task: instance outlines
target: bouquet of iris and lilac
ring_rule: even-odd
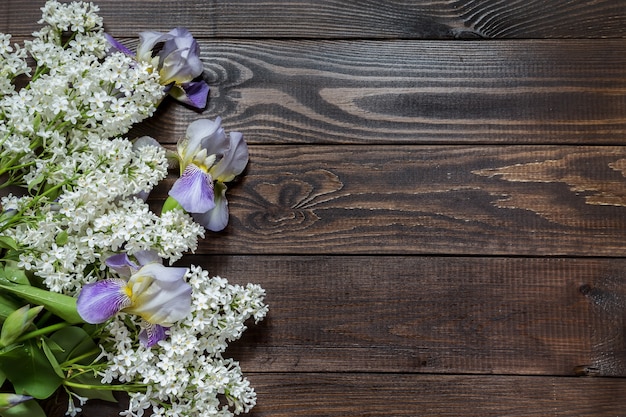
[[[240,133],[225,134],[219,118],[192,121],[175,151],[166,151],[153,137],[130,139],[125,136],[133,125],[151,116],[166,95],[201,110],[206,104],[209,88],[201,79],[202,69],[197,43],[188,31],[179,27],[167,33],[142,32],[135,54],[103,31],[97,5],[81,2],[64,4],[51,0],[43,6],[42,28],[22,45],[12,44],[10,35],[0,35],[0,315],[0,379],[4,391],[0,396],[0,416],[45,417],[39,402],[64,391],[68,399],[67,415],[75,416],[88,399],[115,400],[112,391],[126,392],[130,400],[126,416],[226,416],[248,411],[255,403],[255,394],[235,361],[223,356],[228,343],[240,337],[249,319],[260,320],[265,316],[264,291],[259,285],[235,286],[197,266],[171,266],[186,253],[193,252],[206,230],[217,231],[227,226],[226,184],[242,173],[248,161],[247,146]],[[170,160],[176,160],[180,173],[160,213],[152,212],[145,200],[151,189],[169,175]]]

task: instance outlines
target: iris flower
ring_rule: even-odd
[[[138,337],[147,346],[152,346],[164,338],[166,330],[176,322],[186,317],[191,312],[191,287],[183,280],[188,268],[165,267],[154,251],[141,251],[133,254],[138,263],[133,262],[125,253],[112,256],[106,260],[107,266],[117,272],[120,278],[111,278],[84,285],[77,299],[77,309],[80,316],[88,323],[95,324],[105,322],[120,312],[137,315],[143,319],[143,329]]]
[[[177,143],[177,156],[180,164],[181,176],[174,184],[169,192],[170,196],[177,201],[184,210],[192,214],[195,220],[209,230],[214,231],[219,231],[225,228],[229,220],[228,203],[225,196],[227,188],[225,184],[231,181],[244,170],[248,162],[248,149],[241,133],[232,131],[228,138],[221,126],[221,120],[218,116],[214,121],[207,119],[196,120],[189,125],[185,137]]]
[[[187,29],[178,27],[167,33],[152,31],[146,31],[139,34],[139,42],[136,55],[137,61],[149,63],[159,73],[160,83],[166,87],[166,92],[175,99],[196,108],[203,109],[206,105],[209,90],[209,86],[203,80],[193,81],[203,73],[203,65],[200,59],[198,43]],[[134,55],[130,50],[107,34],[108,41],[118,50],[132,56]]]
[[[34,398],[30,396],[8,393],[0,393],[0,412],[6,411],[10,408],[27,401],[28,401]]]

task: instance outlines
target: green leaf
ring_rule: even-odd
[[[70,361],[76,358],[82,357],[84,358],[77,363],[82,364],[90,364],[96,358],[99,353],[98,347],[89,334],[83,328],[72,326],[61,329],[50,336],[50,342],[57,346],[51,349],[59,363]],[[100,377],[87,373],[73,377],[71,381],[86,385],[93,386],[93,389],[72,387],[72,390],[79,395],[92,399],[99,399],[113,402],[117,401],[110,390],[101,390],[96,387],[104,386],[100,381]]]
[[[61,378],[65,378],[65,375],[54,354],[49,346],[43,337],[41,340],[41,347],[45,355],[56,374]]]
[[[65,350],[60,346],[53,340],[49,337],[46,337],[45,342],[48,347],[55,357],[55,360],[59,360],[57,358],[57,352],[62,352]]]
[[[47,417],[44,411],[38,403],[34,400],[31,400],[24,403],[15,406],[4,411],[0,411],[0,417]]]
[[[83,321],[76,309],[76,298],[27,285],[23,285],[0,282],[0,288],[12,293],[22,298],[27,301],[35,304],[42,305],[49,311],[69,323],[72,324],[82,323]]]
[[[7,265],[2,271],[2,277],[10,282],[22,285],[30,285],[30,282],[24,270],[23,269]]]
[[[37,112],[33,120],[33,131],[37,132],[41,123],[41,114]]]
[[[3,224],[16,215],[15,212],[6,210],[8,211],[1,212],[0,215],[0,224]],[[5,227],[1,230],[5,230],[7,228]],[[4,185],[3,183],[2,187],[0,187],[1,189]]]
[[[0,248],[4,249],[17,250],[19,248],[15,240],[12,238],[8,236],[0,236]]]
[[[86,331],[79,327],[73,326],[60,329],[50,336],[50,340],[56,345],[52,350],[58,363],[63,363],[79,357],[85,356],[85,358],[78,363],[85,364],[89,364],[96,358],[99,353],[98,347]],[[94,352],[93,355],[84,356],[92,352]]]
[[[182,206],[174,198],[170,196],[165,201],[162,207],[161,213],[165,213],[172,210],[177,209],[182,209]]]
[[[4,321],[11,313],[19,308],[21,305],[11,298],[5,295],[0,293],[0,321]]]
[[[69,238],[67,231],[62,231],[58,233],[55,239],[55,243],[60,246],[62,246],[66,244],[68,240],[68,236]]]
[[[19,255],[20,251],[18,250],[8,250],[4,253],[2,261],[11,261],[15,262],[19,261]],[[2,215],[0,215],[0,223],[1,225],[4,221],[2,217]]]
[[[81,327],[90,337],[94,338],[94,335],[99,334],[100,334],[104,326],[104,324],[90,324],[86,323],[81,326]]]
[[[28,191],[30,192],[38,185],[42,183],[45,179],[45,174],[40,174],[40,175],[33,179],[28,182]]]
[[[0,356],[0,368],[7,378],[13,385],[15,392],[30,395],[38,399],[44,399],[52,395],[61,384],[63,379],[58,376],[44,353],[37,345],[36,341],[30,339],[14,349],[3,352]]]

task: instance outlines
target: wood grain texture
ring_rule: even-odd
[[[205,70],[204,77],[211,86],[209,105],[202,114],[169,101],[159,109],[156,117],[135,128],[131,135],[140,136],[146,134],[157,137],[162,143],[173,143],[183,136],[187,125],[199,117],[222,117],[227,129],[242,131],[250,144],[396,144],[400,143],[495,144],[623,144],[626,131],[626,42],[619,40],[449,42],[421,41],[331,41],[307,40],[256,41],[200,41]],[[124,39],[130,48],[136,48],[136,39]]]
[[[624,415],[626,379],[505,377],[493,376],[453,376],[447,377],[428,375],[316,374],[288,374],[250,375],[250,379],[258,394],[258,404],[249,417],[317,417],[356,416],[380,417],[387,416],[410,417],[460,417],[526,417],[530,416],[581,417],[612,417]]]
[[[200,41],[205,79],[212,87],[208,108],[201,114],[166,100],[154,119],[138,126],[129,136],[151,135],[171,148],[193,119],[222,116],[226,131],[241,131],[250,145],[250,164],[244,175],[229,188],[231,221],[224,233],[208,234],[195,253],[181,262],[200,265],[234,283],[259,283],[267,290],[268,318],[250,328],[225,354],[238,360],[259,397],[251,417],[382,416],[574,416],[612,417],[625,415],[626,399],[626,0],[388,0],[295,0],[291,1],[215,0],[98,0],[107,30],[131,48],[137,46],[137,32],[187,26]],[[0,1],[0,30],[23,39],[36,29],[43,0]],[[82,417],[114,417],[121,407],[94,402],[85,407]],[[155,190],[151,202],[158,209],[172,178]],[[50,415],[63,415],[65,404],[49,404]]]
[[[187,257],[184,262],[204,266],[213,275],[219,275],[234,283],[246,284],[251,276],[266,289],[270,311],[266,320],[256,325],[252,323],[242,339],[230,347],[228,355],[238,359],[247,370],[257,372],[381,372],[453,374],[458,373],[494,374],[626,376],[625,310],[626,306],[626,260],[549,258],[545,259],[387,256],[215,256],[197,255]]]
[[[9,33],[8,29],[10,26],[11,16],[8,11],[9,3],[5,1],[4,2],[0,2],[0,32],[5,33]]]
[[[426,143],[623,144],[626,130],[626,42],[619,40],[448,42],[414,41],[311,41],[231,41],[201,42],[202,58],[205,64],[205,78],[212,88],[208,107],[202,117],[221,116],[227,129],[242,131],[249,143],[277,144],[294,143],[371,144]],[[136,134],[152,134],[164,142],[174,142],[184,134],[185,125],[201,116],[196,112],[170,103],[159,111],[158,117],[136,129]],[[129,47],[134,48],[137,42],[128,42]]]
[[[526,417],[530,416],[581,417],[613,417],[623,415],[626,380],[622,378],[575,378],[491,376],[460,375],[456,376],[341,373],[337,374],[319,373],[247,373],[247,377],[257,392],[257,404],[248,417],[311,417],[362,416],[377,417],[400,416],[441,417]],[[89,401],[77,417],[114,417],[124,410],[123,406],[97,401]],[[60,416],[65,410],[63,403],[47,405],[46,411],[56,412]]]
[[[166,31],[177,25],[184,25],[199,37],[294,38],[429,38],[433,39],[478,38],[569,38],[582,37],[623,38],[626,34],[626,2],[622,0],[553,0],[548,2],[540,0],[513,0],[505,2],[494,0],[476,1],[472,0],[420,1],[395,0],[391,1],[321,0],[296,0],[287,2],[236,0],[147,1],[99,0],[102,15],[105,19],[107,30],[118,36],[134,36],[137,31],[148,30]],[[4,0],[8,5],[8,13],[11,17],[0,30],[18,34],[29,34],[35,29],[43,0]]]
[[[250,149],[251,161],[245,175],[228,190],[231,219],[226,231],[203,240],[200,245],[200,252],[228,254],[448,254],[551,256],[624,256],[626,252],[624,236],[626,229],[626,148],[619,146],[393,146],[255,146]],[[164,200],[173,178],[155,190],[151,198]]]

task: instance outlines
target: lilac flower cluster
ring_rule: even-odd
[[[136,53],[106,34],[96,5],[80,1],[70,3],[48,0],[42,10],[42,27],[23,47],[11,44],[9,35],[0,34],[0,188],[11,189],[0,196],[0,371],[15,388],[15,393],[0,394],[0,407],[14,407],[11,415],[24,416],[43,415],[33,399],[45,399],[60,388],[67,390],[69,401],[68,415],[75,416],[88,398],[102,398],[108,390],[104,384],[113,384],[129,393],[131,402],[124,415],[140,417],[150,408],[153,416],[225,416],[247,411],[255,404],[255,394],[235,362],[222,356],[228,342],[239,338],[248,319],[262,320],[267,311],[263,289],[256,285],[236,286],[197,267],[170,266],[187,252],[193,252],[206,231],[221,231],[228,225],[227,185],[243,172],[248,162],[248,148],[240,132],[225,133],[220,118],[193,120],[173,152],[165,150],[154,138],[144,137],[132,140],[125,137],[133,125],[151,116],[166,96],[199,110],[205,109],[210,88],[202,78],[203,67],[198,44],[189,31],[181,27],[166,33],[151,31],[140,33]],[[169,160],[176,159],[180,170],[160,214],[152,211],[146,200],[152,188],[168,176]],[[15,359],[2,356],[9,352],[22,352],[17,362],[39,364],[29,379],[23,375],[29,370],[14,368]],[[29,76],[28,87],[18,88],[15,82],[16,76]],[[71,356],[77,346],[93,348],[75,358]],[[29,349],[13,349],[18,340]]]

